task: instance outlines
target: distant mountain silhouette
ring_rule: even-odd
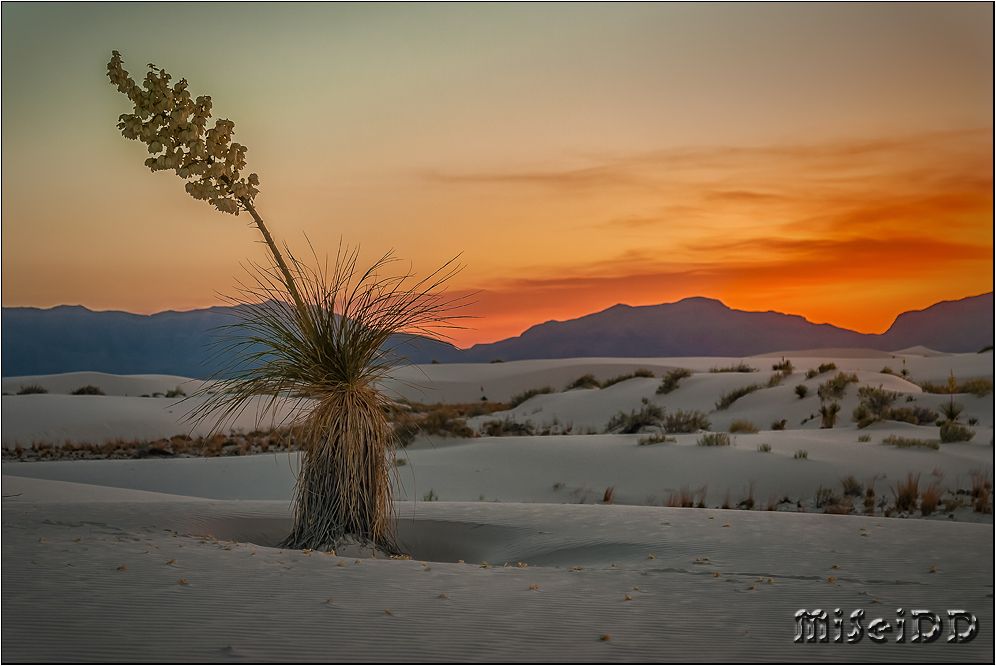
[[[886,350],[896,350],[920,344],[945,352],[974,352],[994,341],[993,296],[992,292],[955,301],[944,301],[922,311],[902,313],[887,332],[880,335],[864,334],[826,324],[814,324],[800,316],[771,312],[751,312],[732,309],[718,300],[699,297],[687,298],[674,303],[639,307],[617,305],[603,311],[568,321],[551,321],[531,327],[519,336],[488,344],[475,345],[464,352],[463,359],[476,361],[605,356],[746,356],[768,352],[834,347],[859,347]]]
[[[993,293],[989,293],[900,314],[888,331],[880,335],[864,334],[826,324],[815,324],[799,316],[772,312],[750,312],[733,309],[714,299],[695,297],[668,304],[636,307],[623,305],[568,321],[552,321],[533,326],[517,337],[460,350],[450,344],[416,336],[395,336],[390,345],[407,362],[473,362],[568,357],[735,356],[826,347],[859,347],[892,351],[919,345],[946,352],[974,352],[994,342]],[[2,308],[2,375],[11,376],[91,370],[122,374],[168,374],[204,378],[231,364],[231,357],[217,356],[212,341],[235,334],[218,328],[238,321],[235,307],[214,307],[200,310],[140,315],[123,312],[96,312],[80,306],[61,306],[49,309]]]
[[[143,315],[114,311],[95,312],[81,306],[60,306],[49,309],[25,308],[2,308],[2,375],[9,376],[84,371],[98,371],[119,374],[171,374],[204,379],[230,366],[233,359],[231,355],[218,355],[219,342],[234,340],[238,332],[223,327],[239,322],[237,307],[217,307],[183,312],[169,311],[151,315]],[[397,354],[415,363],[427,363],[434,359],[444,362],[454,360],[459,352],[452,345],[418,336],[400,335],[394,337],[389,345]]]

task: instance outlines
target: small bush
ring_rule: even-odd
[[[703,430],[708,430],[711,424],[705,414],[697,410],[687,411],[678,410],[674,412],[666,414],[662,426],[664,432],[673,434],[682,433],[693,433]]]
[[[787,375],[794,373],[794,367],[791,361],[783,358],[780,362],[772,365],[772,370],[780,372]]]
[[[652,378],[655,376],[653,372],[644,368],[640,368],[631,373],[621,375],[608,379],[601,383],[601,388],[606,388],[620,382],[635,378]]]
[[[634,410],[627,414],[621,411],[611,418],[606,427],[606,432],[616,432],[624,434],[630,434],[639,432],[646,427],[661,427],[664,415],[662,409],[658,406],[645,401],[640,410]]]
[[[766,443],[758,444],[757,451],[763,453],[771,453],[771,448],[770,444]]]
[[[916,425],[928,425],[933,423],[937,420],[938,416],[937,412],[922,406],[917,406],[913,407],[907,407],[891,408],[888,412],[885,418],[888,420],[910,423]]]
[[[898,482],[893,489],[895,500],[896,511],[909,512],[915,509],[919,493],[919,474],[909,473],[905,481]]]
[[[795,392],[797,396],[801,399],[803,399],[807,396],[809,391],[808,387],[802,384],[800,384],[795,387]]]
[[[841,480],[842,489],[845,496],[859,497],[864,493],[864,489],[861,483],[856,480],[854,476],[847,476]]]
[[[650,435],[642,437],[638,440],[638,445],[643,446],[664,443],[676,443],[676,438],[660,433],[655,433]]]
[[[483,435],[492,437],[513,436],[530,436],[535,434],[535,430],[532,424],[528,422],[522,423],[514,421],[510,418],[506,418],[502,420],[491,420],[484,423],[481,430]]]
[[[715,405],[717,410],[725,410],[736,401],[745,396],[762,388],[759,384],[751,384],[746,386],[733,390],[728,393],[723,395]]]
[[[19,390],[17,391],[17,395],[42,394],[47,394],[49,390],[39,385],[28,385],[26,386],[21,386]]]
[[[942,443],[949,443],[969,441],[974,437],[975,431],[965,426],[955,422],[949,421],[940,426],[940,438]]]
[[[924,392],[935,394],[972,394],[978,397],[983,397],[993,390],[993,386],[991,382],[983,378],[971,378],[959,382],[952,372],[946,383],[941,384],[927,381],[919,384],[921,388]]]
[[[928,448],[934,450],[939,449],[939,443],[935,440],[928,440],[905,437],[894,435],[890,435],[882,440],[882,444],[893,446],[900,448]]]
[[[178,386],[173,389],[166,392],[165,397],[167,398],[186,397],[186,393]]]
[[[832,378],[821,384],[818,389],[818,394],[821,400],[836,399],[843,398],[847,386],[851,383],[858,383],[857,374],[840,372]]]
[[[428,493],[423,496],[423,501],[431,502],[432,501],[439,501],[439,496],[435,493],[434,489],[430,489]],[[495,360],[491,363],[496,362]]]
[[[947,421],[954,422],[958,420],[964,408],[960,403],[955,403],[952,398],[950,401],[939,408],[941,413]]]
[[[691,376],[691,371],[684,368],[677,368],[668,371],[663,377],[661,383],[656,392],[658,394],[667,394],[677,389],[681,380]]]
[[[940,488],[935,484],[931,484],[922,492],[920,505],[921,515],[926,517],[932,514],[936,509],[938,505],[942,494]]]
[[[972,482],[971,496],[973,500],[973,511],[977,513],[990,513],[989,500],[992,486],[988,481],[985,475],[980,471],[973,471],[971,474],[971,484]]]
[[[769,388],[773,388],[780,385],[786,375],[784,375],[781,373],[774,373],[770,376],[766,386]]]
[[[554,392],[552,387],[547,386],[540,388],[530,389],[515,395],[509,400],[509,408],[515,408],[535,396],[540,395],[549,394]]]
[[[730,446],[731,441],[728,434],[724,433],[704,433],[697,441],[698,446],[714,447],[725,446]]]
[[[835,426],[837,415],[840,410],[840,405],[836,402],[832,402],[821,405],[819,412],[821,416],[821,429],[831,429]]]
[[[690,508],[694,506],[694,500],[693,495],[687,486],[682,486],[678,492],[669,494],[666,503],[668,507],[675,507]]]
[[[737,419],[732,422],[729,427],[729,433],[742,433],[753,434],[758,432],[758,427],[748,420]]]
[[[828,362],[818,365],[818,374],[821,374],[832,371],[837,369],[836,364],[832,362]]]
[[[842,501],[836,496],[835,496],[832,489],[824,487],[821,485],[818,487],[814,497],[815,503],[815,508],[820,509],[832,505],[838,505]]]
[[[793,458],[798,460],[801,459],[808,459],[808,451],[803,449],[799,449],[794,454]]]
[[[888,366],[884,366],[880,371],[880,373],[889,375],[893,375],[895,374],[893,370]]]
[[[759,368],[755,368],[741,361],[740,363],[727,366],[718,367],[714,367],[709,370],[710,373],[748,373],[757,372]]]
[[[805,376],[807,379],[811,379],[816,377],[819,374],[816,369],[810,369],[806,372]]]
[[[892,404],[898,397],[898,393],[886,390],[881,387],[862,386],[858,390],[859,404],[853,412],[853,420],[857,423],[859,428],[863,428],[877,421],[888,418]]]
[[[569,391],[575,389],[582,389],[599,388],[601,385],[599,381],[591,374],[585,374],[566,386],[565,391]]]
[[[72,395],[105,395],[103,391],[99,387],[91,385],[86,385],[72,391]]]
[[[871,438],[871,436],[867,434],[863,434],[865,435],[860,435],[858,438],[858,442],[861,443],[865,443],[870,442]]]
[[[787,423],[787,419],[782,419],[777,421],[772,422],[771,426],[771,430],[785,430]]]
[[[978,423],[978,418],[974,417],[972,417],[968,419],[968,425],[973,426],[977,425]]]

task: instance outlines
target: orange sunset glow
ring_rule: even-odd
[[[126,109],[104,76],[110,49],[119,49],[134,73],[151,61],[189,80],[193,94],[212,94],[217,116],[232,119],[262,186],[255,202],[275,233],[292,245],[334,252],[339,242],[360,245],[367,259],[391,250],[422,273],[459,254],[463,268],[450,287],[471,297],[468,328],[452,335],[459,346],[502,339],[546,320],[577,317],[621,303],[647,305],[705,295],[746,310],[776,310],[865,332],[883,332],[901,312],[993,290],[993,7],[985,4],[769,5],[294,5],[261,4],[231,15],[223,6],[109,5],[3,5],[3,305],[48,307],[66,303],[143,313],[218,305],[232,292],[244,262],[265,257],[246,218],[221,215],[187,196],[176,178],[141,169],[142,145],[121,140],[114,122]],[[229,27],[216,36],[212,15]]]

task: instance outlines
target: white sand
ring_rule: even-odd
[[[802,381],[814,388],[830,374],[805,382],[802,372],[830,359],[871,386],[881,384],[934,407],[946,397],[925,395],[903,378],[878,373],[886,362],[898,373],[901,358],[820,356],[793,359],[798,373],[778,387],[754,393],[709,417],[718,430],[735,418],[748,418],[766,430],[735,436],[735,447],[698,448],[695,435],[678,435],[678,443],[638,446],[639,434],[455,439],[421,438],[401,456],[408,463],[399,468],[399,536],[418,561],[372,560],[272,548],[287,531],[297,454],[210,458],[3,463],[3,653],[5,661],[829,661],[986,661],[993,651],[993,519],[964,510],[928,520],[798,513],[791,504],[776,512],[659,507],[677,489],[707,487],[707,505],[743,500],[752,482],[758,506],[784,494],[809,506],[818,485],[840,489],[840,478],[851,475],[891,499],[891,486],[911,472],[950,489],[967,488],[974,470],[993,478],[993,397],[957,396],[967,418],[979,418],[974,441],[928,450],[898,449],[878,443],[889,434],[936,438],[937,427],[885,422],[860,431],[849,421],[856,387],[849,386],[837,429],[798,424],[818,406],[817,398],[797,399],[792,388]],[[430,394],[450,402],[479,400],[482,385],[492,401],[548,383],[558,389],[587,371],[603,379],[639,368],[688,367],[698,372],[672,394],[656,396],[657,379],[633,379],[602,390],[580,390],[534,397],[507,416],[601,429],[614,412],[639,408],[642,397],[666,408],[709,410],[722,393],[742,384],[768,380],[772,358],[745,359],[763,371],[749,374],[709,374],[707,369],[740,359],[600,359],[422,366],[399,371],[394,387],[414,398],[418,390],[403,386],[421,372],[432,379]],[[3,397],[3,444],[20,439],[163,436],[182,424],[166,399],[53,395]],[[870,617],[895,617],[895,608],[966,609],[978,613],[983,631],[972,643],[807,645],[793,644],[794,612],[802,608],[864,608]],[[915,380],[992,376],[992,355],[904,356]],[[122,378],[115,391],[125,394],[148,379]],[[614,505],[598,504],[608,486],[615,487]],[[51,378],[51,386],[71,386],[81,378]],[[788,431],[766,429],[778,418],[787,418]],[[792,459],[797,449],[808,450],[808,460]],[[431,490],[442,502],[420,501]]]
[[[287,529],[286,502],[206,502],[174,497],[151,503],[146,496],[80,499],[78,488],[4,476],[4,508],[3,654],[6,661],[436,661],[904,661],[982,661],[992,657],[993,528],[987,525],[804,514],[602,506],[477,503],[400,504],[400,533],[416,558],[431,562],[357,559],[265,548]],[[978,613],[983,632],[965,645],[929,644],[796,645],[792,641],[794,612],[801,608],[865,608],[871,618],[913,606],[931,609],[966,608]]]

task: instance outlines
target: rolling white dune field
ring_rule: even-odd
[[[516,661],[730,661],[988,662],[993,652],[993,517],[964,508],[922,519],[823,514],[811,504],[819,486],[839,490],[846,475],[874,486],[878,498],[891,499],[894,485],[911,473],[950,490],[970,488],[973,473],[993,480],[993,396],[955,395],[976,434],[970,442],[941,444],[939,449],[900,449],[880,443],[890,434],[936,440],[939,428],[887,421],[859,430],[849,417],[857,401],[854,384],[845,391],[837,428],[819,429],[819,417],[801,424],[819,407],[815,388],[838,371],[858,373],[859,385],[882,386],[901,393],[897,404],[937,408],[951,397],[927,394],[899,372],[918,382],[993,377],[992,354],[941,354],[919,349],[896,353],[819,350],[790,355],[796,370],[778,386],[753,392],[720,411],[713,406],[724,393],[750,383],[766,384],[782,354],[744,359],[577,359],[399,368],[386,387],[397,395],[424,402],[501,401],[528,389],[553,387],[510,410],[468,420],[474,428],[504,417],[542,427],[571,425],[572,435],[456,438],[419,437],[399,455],[396,507],[400,538],[414,560],[386,560],[352,548],[333,555],[273,548],[287,531],[298,453],[202,458],[3,462],[2,652],[6,661]],[[173,399],[135,397],[174,389],[184,378],[75,374],[3,379],[5,394],[30,383],[45,386],[50,394],[3,396],[3,449],[40,441],[102,441],[161,437],[190,432]],[[981,631],[969,644],[936,643],[882,643],[796,645],[794,615],[801,608],[857,610],[895,622],[896,609],[969,610],[979,617]],[[734,419],[752,420],[761,432],[731,435],[732,447],[699,447],[696,434],[677,435],[674,443],[640,446],[640,436],[602,433],[611,415],[641,408],[643,399],[666,410],[697,409],[707,413],[713,431],[726,431]],[[652,369],[657,378],[633,378],[602,389],[563,389],[586,372],[603,380],[639,369]],[[661,507],[679,489],[704,490],[707,509]],[[662,373],[678,366],[694,371],[670,394],[656,395]],[[755,511],[715,509],[729,496],[734,506],[754,487]],[[708,369],[742,361],[760,370],[753,373],[708,373]],[[807,380],[804,371],[830,360],[838,369]],[[99,385],[106,396],[68,395],[83,384]],[[792,500],[773,512],[758,509],[785,496]],[[234,428],[252,431],[256,415],[249,414]],[[811,390],[802,400],[793,391],[800,382]],[[608,487],[613,487],[613,504],[601,503]],[[784,418],[786,430],[769,429]]]
[[[77,661],[516,661],[889,661],[893,662],[984,661],[992,657],[993,525],[823,515],[642,507],[474,503],[404,503],[398,506],[400,535],[416,559],[407,562],[268,548],[289,523],[287,502],[216,501],[74,485],[61,482],[4,477],[3,639],[4,660]],[[794,644],[794,613],[803,608],[865,609],[868,618],[894,619],[899,607],[976,612],[982,630],[972,642],[959,644],[936,643],[903,643],[811,644]]]

